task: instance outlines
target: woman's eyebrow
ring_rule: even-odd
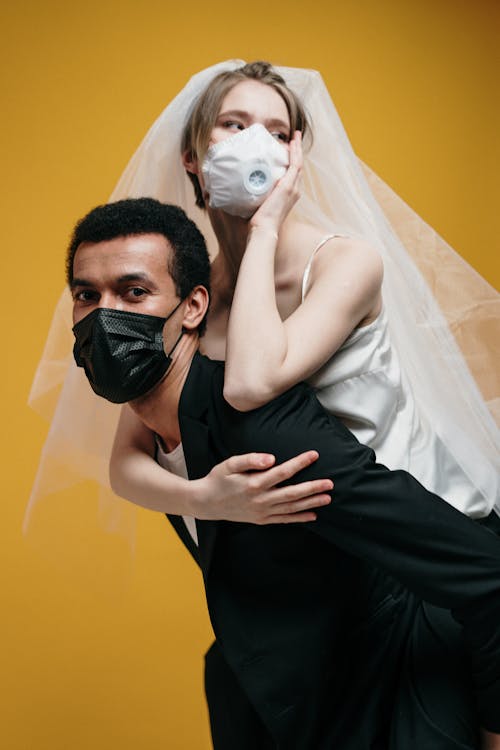
[[[221,112],[218,116],[218,118],[230,117],[231,116],[243,118],[249,118],[249,113],[243,110],[227,110],[229,111]]]
[[[228,110],[219,114],[218,119],[222,119],[232,117],[237,117],[243,119],[251,119],[251,115],[247,111],[241,110]],[[286,122],[278,118],[270,118],[265,120],[266,126],[276,126],[285,128],[286,130],[290,130],[290,125]]]
[[[268,127],[273,126],[282,127],[287,130],[290,130],[290,125],[287,123],[278,118],[271,118],[265,120],[266,124]]]

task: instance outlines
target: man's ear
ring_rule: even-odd
[[[187,150],[182,153],[182,161],[183,165],[187,172],[198,175],[198,161],[191,150]]]
[[[189,293],[185,300],[184,313],[182,324],[183,328],[188,332],[195,330],[199,326],[207,311],[209,304],[209,295],[207,290],[204,286],[198,285]]]

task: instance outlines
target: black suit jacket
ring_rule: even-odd
[[[279,463],[307,449],[318,449],[321,458],[292,481],[331,477],[334,482],[331,504],[318,510],[318,520],[309,524],[265,526],[197,521],[199,548],[195,548],[181,521],[173,516],[170,520],[201,566],[212,624],[225,658],[274,738],[285,747],[319,747],[318,729],[337,717],[328,730],[330,747],[350,747],[346,739],[355,730],[358,736],[353,748],[363,747],[362,731],[370,732],[387,706],[412,617],[421,599],[452,610],[461,624],[471,656],[481,724],[492,731],[500,731],[500,545],[496,537],[429,492],[405,471],[391,471],[375,462],[373,451],[359,443],[343,424],[324,410],[309,387],[301,383],[267,405],[246,414],[232,409],[223,399],[223,365],[196,354],[179,402],[179,421],[189,477],[204,477],[216,463],[234,454],[258,451],[273,453]],[[357,669],[358,680],[347,679]]]

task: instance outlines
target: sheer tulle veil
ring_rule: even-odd
[[[325,233],[337,229],[365,238],[378,248],[383,258],[385,271],[383,293],[393,341],[419,407],[445,441],[476,486],[498,508],[498,480],[500,464],[497,427],[492,414],[500,418],[500,401],[496,368],[500,344],[498,325],[500,314],[499,295],[355,155],[319,72],[304,69],[277,67],[287,84],[299,95],[309,115],[314,138],[305,155],[303,194],[295,209],[298,217],[325,228]],[[102,488],[102,505],[111,526],[120,529],[128,527],[133,506],[113,496],[108,483],[108,461],[119,408],[93,395],[82,371],[77,369],[72,359],[71,298],[65,290],[57,306],[44,351],[33,382],[29,403],[51,421],[26,516],[26,525],[37,499],[83,478],[94,478]],[[212,254],[217,246],[206,214],[195,206],[194,194],[180,161],[180,137],[188,111],[202,90],[218,72],[239,67],[243,61],[228,61],[211,67],[195,75],[155,122],[127,166],[110,199],[150,196],[182,206],[205,234]]]

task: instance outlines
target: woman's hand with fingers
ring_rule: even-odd
[[[302,150],[301,131],[296,131],[289,144],[289,165],[285,174],[278,182],[269,195],[250,220],[250,227],[252,231],[265,229],[277,235],[284,220],[300,197],[300,184],[302,168]]]

